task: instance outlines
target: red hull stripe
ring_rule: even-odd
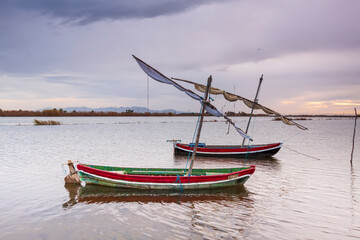
[[[235,177],[236,178],[229,178],[224,180],[209,182],[178,182],[180,181],[170,183],[166,183],[160,182],[162,183],[156,182],[158,183],[150,182],[152,183],[146,182],[133,182],[121,180],[113,179],[111,179],[93,174],[88,173],[84,173],[83,171],[79,171],[82,173],[95,178],[102,179],[107,181],[111,181],[113,183],[127,184],[131,184],[133,186],[135,185],[140,186],[142,185],[146,186],[150,185],[157,186],[166,186],[179,187],[179,185],[182,185],[183,187],[192,186],[210,185],[214,184],[231,182],[236,181],[243,178],[248,178],[252,175],[251,174],[247,174]]]
[[[275,143],[277,144],[272,144],[259,146],[245,147],[198,147],[197,150],[198,153],[221,154],[241,154],[262,152],[272,150],[278,148],[280,148],[282,144],[280,143]],[[186,144],[180,144],[178,143],[174,146],[177,148],[184,151],[191,152],[193,151],[193,148]]]
[[[84,172],[103,177],[116,180],[122,180],[132,182],[137,182],[158,183],[172,183],[179,182],[178,176],[167,176],[135,175],[119,174],[114,172],[101,170],[93,168],[78,164],[77,166],[78,170],[84,171]],[[255,170],[255,166],[251,165],[249,169],[227,174],[212,175],[206,176],[207,175],[201,176],[180,176],[180,181],[183,183],[192,183],[209,182],[213,182],[225,180],[229,179],[229,175],[236,175],[240,176],[253,174]]]

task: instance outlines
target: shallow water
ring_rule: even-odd
[[[316,119],[299,122],[308,127],[309,131],[302,131],[293,126],[287,126],[267,118],[257,118],[250,132],[255,143],[268,143],[284,140],[284,146],[273,158],[256,160],[198,158],[194,167],[229,167],[254,164],[257,170],[243,187],[221,190],[189,192],[148,192],[88,186],[84,188],[77,186],[65,186],[62,164],[70,160],[105,165],[140,167],[186,167],[187,157],[173,157],[172,143],[166,143],[167,139],[182,139],[182,143],[191,141],[197,119],[193,117],[83,117],[53,118],[63,124],[56,126],[32,126],[33,118],[0,118],[0,239],[191,239],[349,239],[360,238],[360,142],[358,126],[353,163],[351,167],[350,158],[354,120],[346,118],[340,119]],[[242,141],[233,129],[227,136],[227,125],[223,122],[214,122],[215,118],[206,118],[200,140],[209,144],[238,144]],[[235,118],[236,123],[243,128],[246,124],[246,118]],[[51,118],[36,118],[46,120]]]

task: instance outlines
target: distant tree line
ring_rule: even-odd
[[[72,117],[79,116],[89,117],[96,116],[94,117],[107,116],[198,116],[200,113],[175,113],[171,112],[165,113],[151,113],[147,112],[143,113],[137,113],[133,110],[129,109],[124,112],[119,113],[117,112],[106,112],[84,111],[77,111],[75,110],[71,111],[67,111],[62,109],[58,109],[54,108],[55,109],[48,109],[40,111],[18,110],[4,110],[0,109],[0,117]],[[303,118],[310,117],[354,117],[350,115],[306,115],[302,114],[300,115],[287,115],[287,117],[305,117]],[[230,116],[249,116],[249,113],[241,112],[236,113],[231,111],[225,113],[225,115]],[[254,116],[261,117],[267,117],[270,115],[264,114],[254,114]],[[210,114],[206,113],[205,116],[211,116]]]
[[[0,109],[0,116],[5,117],[62,117],[85,116],[90,116],[88,117],[95,116],[195,116],[199,113],[178,113],[180,114],[170,112],[166,113],[148,113],[150,112],[142,113],[137,113],[130,109],[120,113],[116,112],[106,112],[84,111],[77,111],[75,110],[71,111],[67,111],[62,109],[58,109],[54,108],[55,109],[48,109],[40,111],[18,110],[4,110]]]

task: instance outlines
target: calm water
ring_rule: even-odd
[[[261,160],[211,159],[198,159],[194,167],[230,167],[253,164],[257,167],[254,174],[243,187],[224,190],[179,193],[173,192],[145,192],[96,187],[64,186],[62,164],[70,160],[96,164],[137,167],[185,167],[187,157],[173,157],[171,143],[167,143],[166,139],[180,139],[184,142],[191,141],[197,118],[190,117],[136,118],[115,117],[111,118],[55,118],[64,125],[54,126],[32,126],[33,118],[0,118],[0,239],[285,239],[349,239],[360,238],[360,129],[358,124],[353,166],[350,165],[350,159],[354,119],[315,119],[300,122],[311,130],[302,131],[267,118],[256,119],[254,127],[250,131],[256,143],[267,143],[284,140],[284,147],[273,158]],[[206,118],[201,139],[208,144],[236,144],[242,141],[232,129],[227,136],[227,125],[223,122],[212,122],[213,118]],[[246,126],[246,118],[234,118],[241,127]]]

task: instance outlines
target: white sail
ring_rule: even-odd
[[[170,79],[135,56],[133,54],[133,56],[143,71],[149,76],[153,79],[162,83],[169,84],[173,85],[175,87],[179,90],[184,92],[189,96],[194,99],[200,101],[200,102],[205,108],[207,112],[214,116],[219,117],[224,117],[229,123],[233,125],[237,132],[244,138],[252,140],[252,138],[243,131],[242,132],[241,128],[237,127],[234,122],[218,110],[217,110],[215,106],[214,106],[208,102],[207,101],[204,105],[203,98],[192,91],[183,87],[174,81]]]

